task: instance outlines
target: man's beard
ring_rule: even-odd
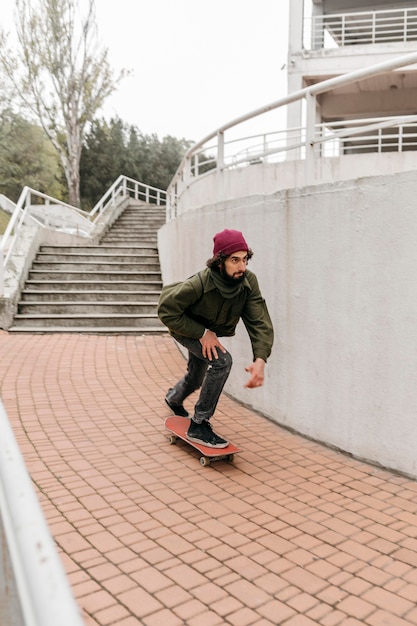
[[[221,268],[221,274],[223,278],[227,283],[231,285],[235,285],[243,282],[245,278],[245,272],[243,272],[240,276],[234,277],[236,276],[231,276],[226,272],[224,268]]]

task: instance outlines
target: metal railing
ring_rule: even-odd
[[[182,161],[167,190],[167,218],[172,220],[177,214],[178,201],[184,191],[201,177],[206,176],[215,170],[218,174],[228,169],[252,164],[286,160],[291,151],[297,150],[297,158],[305,160],[306,172],[311,171],[314,159],[332,155],[328,148],[321,150],[320,144],[333,145],[333,156],[337,148],[339,155],[355,151],[379,151],[415,149],[414,125],[415,120],[414,116],[358,120],[351,122],[344,121],[345,130],[337,124],[316,124],[316,98],[319,94],[412,64],[417,62],[417,52],[412,52],[389,60],[314,84],[242,116],[222,126],[189,148]],[[225,134],[249,121],[298,101],[304,101],[306,126],[227,140]],[[390,137],[386,132],[389,127],[393,129]]]
[[[316,15],[306,20],[305,31],[309,33],[311,38],[310,45],[305,41],[306,48],[318,49],[337,46],[337,47],[357,45],[380,44],[399,42],[417,41],[417,7],[372,11],[363,11],[335,14]]]
[[[166,205],[166,192],[121,175],[109,189],[95,206],[90,213],[81,210],[28,187],[24,187],[9,221],[4,234],[0,241],[0,297],[4,292],[4,276],[7,265],[19,242],[23,225],[30,222],[56,231],[87,238],[91,238],[100,219],[109,209],[126,197],[130,197],[148,203],[158,205]]]
[[[95,217],[98,214],[103,214],[108,206],[115,203],[118,198],[130,197],[142,201],[146,203],[155,204],[159,206],[166,204],[166,191],[147,185],[125,176],[121,175],[113,184],[93,208],[90,214],[91,217]]]
[[[74,207],[28,187],[24,187],[0,243],[0,260],[3,256],[3,269],[6,266],[17,244],[24,223],[30,220],[38,225],[55,229],[60,231],[87,237],[92,233],[93,225],[88,214]]]
[[[321,147],[321,154],[326,157],[366,153],[403,152],[411,150],[417,151],[417,115],[371,118],[355,120],[346,120],[330,124],[318,124],[315,128],[314,144],[317,148]]]
[[[2,565],[0,569],[0,624],[18,626],[82,626],[81,615],[73,596],[56,548],[49,531],[30,478],[14,436],[2,402],[0,401],[0,553]]]

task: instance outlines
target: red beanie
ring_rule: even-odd
[[[213,255],[215,256],[220,253],[228,256],[237,251],[248,251],[249,249],[241,231],[225,229],[221,232],[216,234],[213,239],[214,243]]]

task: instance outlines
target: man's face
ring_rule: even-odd
[[[225,259],[223,267],[224,268],[224,272],[227,278],[237,282],[241,282],[244,278],[248,261],[248,256],[246,251],[239,251],[234,253]]]

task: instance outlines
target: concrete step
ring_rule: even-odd
[[[140,222],[133,216],[127,216],[119,219],[111,225],[112,228],[124,228],[130,226],[136,230],[141,230],[154,234],[160,228],[162,224],[149,220],[146,222]]]
[[[84,262],[93,263],[104,263],[108,262],[117,263],[117,262],[126,263],[130,262],[135,263],[153,263],[159,266],[159,258],[157,254],[145,254],[147,253],[136,254],[121,252],[117,254],[113,252],[105,253],[101,250],[91,254],[87,254],[86,252],[76,253],[49,253],[39,252],[36,257],[36,262],[39,263],[59,262],[67,262],[80,263]]]
[[[41,302],[39,301],[29,302],[25,301],[20,303],[18,307],[18,313],[25,315],[50,315],[54,314],[64,315],[81,314],[89,316],[99,314],[124,314],[155,315],[157,302],[142,302],[120,301],[87,302],[72,300],[60,302],[48,301]]]
[[[143,250],[147,248],[151,250],[157,250],[157,241],[156,239],[152,242],[145,241],[143,242],[139,242],[135,241],[131,242],[127,242],[123,240],[119,240],[114,242],[105,242],[102,240],[100,244],[104,251],[110,248],[114,249],[119,248],[119,249],[132,248],[141,249]]]
[[[111,315],[103,313],[93,314],[54,314],[50,313],[40,314],[23,314],[17,313],[14,318],[14,327],[27,326],[31,326],[34,328],[42,328],[50,326],[59,327],[90,327],[94,328],[101,327],[133,327],[143,329],[148,327],[159,328],[164,328],[157,315],[147,314],[127,314]]]
[[[73,281],[63,280],[64,275],[60,280],[51,281],[37,280],[26,280],[25,288],[35,291],[47,291],[49,290],[67,292],[70,290],[81,291],[113,291],[111,290],[135,291],[139,290],[144,291],[150,290],[159,292],[162,287],[162,280],[136,281],[127,280],[123,281],[118,281],[110,280],[97,282],[94,278],[82,280],[79,276],[78,279]]]
[[[152,237],[144,235],[136,234],[129,230],[124,233],[120,233],[116,232],[107,234],[102,238],[101,243],[106,244],[115,242],[119,242],[124,244],[129,243],[133,244],[146,243],[156,246],[157,241],[157,237]]]
[[[125,230],[131,228],[137,232],[141,232],[146,233],[151,236],[155,236],[156,231],[161,227],[161,225],[151,224],[139,224],[133,219],[126,219],[115,222],[112,226],[112,230]]]
[[[47,326],[43,327],[26,325],[28,326],[13,326],[8,329],[8,333],[21,334],[75,334],[73,333],[82,334],[119,335],[156,335],[165,334],[169,331],[164,327],[156,326],[155,327],[149,326],[145,328],[126,326],[118,326],[120,327],[110,326],[95,327],[87,326],[84,327],[80,326],[76,327],[64,326]]]
[[[87,302],[112,302],[116,301],[129,302],[151,302],[154,307],[158,300],[160,291],[140,291],[134,290],[130,291],[126,290],[122,291],[118,290],[82,290],[59,290],[54,291],[48,290],[35,289],[33,290],[24,290],[21,295],[21,302],[28,303],[28,302],[37,303],[50,303],[76,301]]]
[[[124,271],[133,272],[159,273],[160,267],[158,262],[149,263],[144,260],[140,261],[132,262],[128,259],[124,262],[118,261],[111,261],[101,262],[94,261],[90,262],[86,261],[72,261],[62,262],[58,258],[54,261],[47,262],[35,260],[32,265],[32,271],[42,271],[46,272],[53,271],[63,271],[67,272],[76,271],[80,271],[87,273],[105,272],[109,271],[113,272],[117,271],[124,272]]]
[[[108,234],[131,233],[138,237],[146,240],[147,239],[154,240],[156,237],[156,229],[152,228],[148,229],[142,227],[136,226],[132,224],[127,223],[123,225],[118,225],[111,230]]]
[[[95,282],[110,281],[126,281],[130,280],[137,281],[156,281],[161,279],[160,272],[155,272],[103,271],[90,272],[87,276],[85,271],[78,271],[74,270],[70,271],[60,270],[54,271],[30,270],[28,280],[59,281],[65,280],[68,281],[77,281],[87,277],[90,282],[97,281]]]
[[[158,257],[158,248],[152,245],[144,245],[146,244],[135,246],[123,244],[121,245],[113,246],[109,245],[89,246],[41,246],[39,254],[67,254],[106,255],[110,254],[121,255],[140,255],[154,257],[154,256]]]

